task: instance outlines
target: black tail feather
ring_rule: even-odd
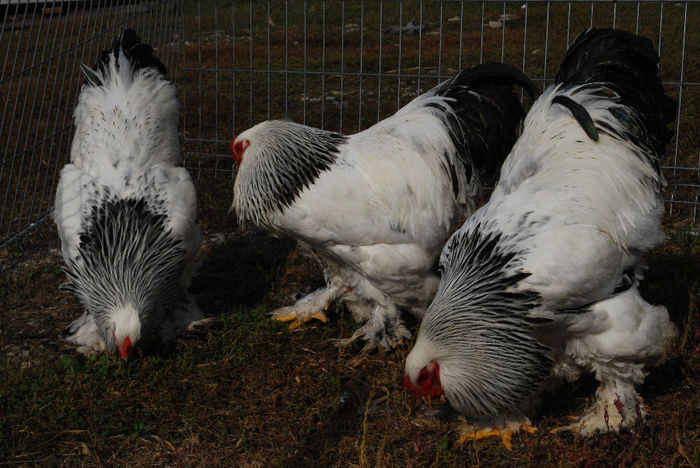
[[[473,168],[478,171],[483,181],[492,182],[497,179],[502,164],[509,153],[517,137],[517,128],[525,113],[518,97],[514,94],[512,85],[518,85],[525,89],[533,99],[538,95],[537,90],[528,77],[514,67],[501,63],[485,63],[478,66],[465,69],[453,78],[440,84],[434,91],[436,95],[452,98],[455,100],[448,103],[458,118],[449,117],[454,142],[469,178]]]
[[[624,31],[609,29],[588,29],[579,35],[569,49],[557,75],[556,82],[566,84],[577,85],[589,83],[603,83],[619,95],[623,105],[635,111],[637,116],[615,115],[635,138],[642,138],[653,148],[657,155],[662,155],[672,133],[666,126],[676,118],[676,103],[672,98],[666,95],[659,76],[658,67],[659,60],[652,43],[648,38]],[[640,130],[636,123],[636,119],[640,121],[644,128]]]
[[[552,103],[561,105],[569,109],[586,133],[592,140],[597,141],[599,140],[598,132],[590,115],[585,108],[567,96],[557,95],[552,99]]]
[[[95,70],[99,70],[105,75],[109,69],[110,56],[114,55],[117,60],[122,52],[126,58],[130,61],[134,72],[147,68],[155,68],[161,75],[165,76],[166,72],[166,66],[153,54],[154,50],[150,45],[142,43],[138,35],[131,29],[126,29],[118,37],[113,40],[111,48],[102,52],[95,66]]]

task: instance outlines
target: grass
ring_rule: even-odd
[[[244,466],[492,466],[499,463],[514,466],[696,466],[700,461],[700,392],[700,329],[698,325],[698,295],[700,291],[700,239],[694,234],[672,233],[666,245],[648,255],[649,272],[643,286],[644,297],[667,306],[680,331],[670,361],[652,371],[640,390],[649,407],[650,418],[642,431],[584,439],[566,433],[551,435],[548,430],[567,422],[566,415],[580,413],[591,402],[596,383],[590,377],[547,393],[541,410],[533,419],[539,430],[535,435],[516,435],[512,452],[493,439],[458,447],[452,418],[438,403],[428,407],[413,400],[400,384],[408,346],[389,354],[357,354],[334,348],[329,339],[350,336],[356,327],[343,310],[334,313],[330,322],[292,331],[266,317],[269,310],[290,302],[294,293],[307,292],[323,282],[317,264],[289,241],[275,239],[261,232],[238,229],[218,243],[208,243],[203,253],[203,265],[193,287],[203,309],[221,319],[206,332],[190,334],[161,349],[151,350],[129,364],[107,354],[85,359],[59,341],[60,330],[81,312],[79,304],[70,296],[56,292],[63,276],[52,263],[37,269],[27,279],[3,282],[0,294],[7,305],[0,324],[2,379],[0,386],[0,460],[7,464],[135,466],[149,465]]]
[[[106,354],[85,360],[60,340],[60,331],[82,311],[75,299],[57,290],[64,278],[53,255],[17,276],[0,279],[0,465],[58,466],[332,466],[700,466],[700,332],[698,309],[700,298],[700,240],[687,230],[692,212],[685,207],[664,219],[670,235],[666,245],[650,253],[643,295],[652,302],[666,305],[680,332],[669,361],[651,372],[641,390],[651,416],[641,432],[582,439],[568,434],[549,434],[549,429],[566,423],[568,414],[580,414],[591,401],[596,383],[589,377],[550,392],[533,421],[540,429],[535,435],[515,435],[511,453],[493,439],[458,447],[452,417],[438,404],[417,403],[402,389],[403,364],[410,346],[386,355],[360,355],[335,348],[328,340],[350,336],[357,326],[342,309],[335,312],[327,325],[310,324],[294,332],[268,318],[266,313],[323,284],[318,265],[291,242],[237,226],[227,213],[232,191],[230,160],[198,156],[199,152],[226,154],[226,139],[261,119],[282,117],[352,133],[390,114],[438,80],[417,78],[419,73],[449,75],[466,66],[483,60],[501,60],[521,66],[534,78],[552,78],[565,51],[569,19],[572,36],[591,22],[591,4],[551,4],[529,3],[527,44],[522,20],[506,26],[506,31],[482,29],[481,4],[446,2],[382,2],[381,15],[373,2],[306,1],[307,32],[303,34],[304,12],[295,2],[270,2],[270,16],[264,2],[186,3],[180,38],[163,33],[163,40],[184,41],[176,78],[184,106],[182,132],[187,162],[197,182],[200,222],[208,240],[201,254],[203,265],[192,289],[204,311],[221,319],[206,332],[188,335],[127,364]],[[48,63],[34,75],[0,89],[10,106],[45,75],[52,100],[45,102],[36,134],[50,133],[52,120],[71,115],[78,77],[63,87],[58,79],[69,69],[76,69],[83,49],[76,49],[62,61]],[[53,180],[68,147],[67,133],[52,140],[34,163],[0,170],[6,193],[47,187],[32,206],[36,213],[49,208]],[[664,3],[664,21],[659,23],[660,3],[643,3],[640,8],[640,31],[662,46],[661,75],[668,81],[680,80],[682,10]],[[666,165],[697,167],[700,129],[695,113],[700,103],[700,87],[685,87],[679,130],[679,159]],[[595,4],[592,21],[598,26],[636,27],[636,3]],[[700,81],[698,49],[700,4],[689,4],[684,81]],[[61,16],[50,23],[72,43],[82,40],[98,17],[67,16],[76,29],[60,29]],[[428,29],[419,37],[381,34],[382,28],[422,18]],[[665,172],[672,183],[698,183],[694,171]],[[0,227],[0,236],[29,217],[24,206]],[[29,126],[3,143],[10,149],[33,137]],[[492,19],[503,13],[503,4],[486,4],[483,18]],[[273,73],[286,67],[293,71],[328,71],[326,76]],[[396,75],[400,67],[404,76],[358,77],[359,72]],[[460,24],[446,21],[455,16],[464,17],[460,55]],[[678,190],[676,198],[692,200],[696,192]],[[43,47],[38,39],[25,44],[29,51]],[[507,14],[519,11],[520,3],[508,3]],[[91,41],[86,56],[104,46]],[[17,249],[31,249],[33,240],[28,237]],[[364,23],[364,32],[347,25]],[[271,71],[268,76],[268,26]],[[50,232],[45,242],[56,245]]]

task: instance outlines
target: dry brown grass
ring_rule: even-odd
[[[493,439],[459,447],[452,429],[454,418],[438,403],[429,408],[413,400],[402,387],[403,365],[409,346],[388,354],[363,355],[336,349],[328,340],[351,335],[356,326],[340,310],[328,324],[307,326],[296,332],[269,320],[265,313],[276,306],[289,303],[292,295],[318,286],[323,281],[315,262],[287,241],[272,238],[262,232],[236,230],[219,244],[209,243],[204,251],[204,263],[193,289],[204,309],[222,320],[205,333],[190,335],[127,364],[107,356],[86,360],[58,341],[60,330],[81,312],[79,305],[69,296],[56,292],[63,275],[50,264],[38,269],[30,278],[1,287],[6,308],[1,320],[2,382],[0,397],[0,458],[8,464],[142,466],[146,465],[211,466],[495,466],[696,466],[700,461],[700,402],[699,389],[700,351],[697,298],[700,287],[700,245],[696,236],[680,235],[648,256],[650,268],[643,292],[648,299],[667,306],[680,331],[670,362],[652,371],[641,389],[651,417],[639,432],[584,439],[568,434],[550,434],[548,430],[566,423],[566,415],[580,413],[591,400],[596,383],[589,377],[545,395],[543,409],[532,419],[539,429],[535,435],[516,435],[512,452]]]

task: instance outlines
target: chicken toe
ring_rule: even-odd
[[[325,312],[333,301],[337,299],[342,293],[342,289],[336,286],[328,286],[319,289],[301,298],[293,305],[278,308],[270,313],[273,320],[277,320],[283,322],[290,322],[289,329],[295,329],[301,326],[302,324],[314,319],[325,323],[327,319]]]

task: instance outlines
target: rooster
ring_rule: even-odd
[[[67,341],[79,345],[78,351],[88,354],[105,349],[127,359],[137,347],[145,347],[157,339],[168,340],[203,317],[194,299],[187,290],[195,270],[195,256],[201,244],[201,234],[196,222],[196,198],[194,186],[187,171],[177,165],[180,158],[177,130],[179,106],[174,85],[165,78],[166,68],[154,55],[151,46],[142,43],[134,31],[127,29],[113,43],[111,49],[103,52],[94,70],[82,65],[86,81],[82,87],[74,114],[75,130],[69,163],[62,169],[56,195],[54,218],[59,233],[67,280],[62,288],[73,293],[85,307],[84,314],[67,327],[64,334]]]
[[[517,127],[524,112],[512,89],[513,83],[522,86],[534,96],[537,91],[526,76],[512,67],[496,62],[469,68],[418,97],[390,117],[357,134],[348,136],[283,120],[265,121],[234,137],[230,148],[238,166],[232,206],[241,222],[250,222],[275,234],[292,237],[315,253],[324,269],[326,286],[305,296],[293,305],[272,311],[273,319],[292,322],[292,329],[311,318],[326,321],[325,311],[333,301],[343,301],[357,322],[365,322],[349,339],[340,340],[341,346],[363,345],[363,350],[392,349],[411,335],[400,316],[402,310],[421,318],[440,282],[433,269],[439,253],[456,222],[472,213],[483,180],[496,174],[515,140]]]
[[[647,411],[634,386],[643,381],[647,367],[661,363],[676,332],[665,307],[648,304],[639,294],[643,253],[661,244],[665,238],[659,222],[663,211],[662,189],[666,185],[658,164],[671,135],[667,126],[675,117],[675,102],[665,94],[658,73],[658,58],[649,39],[616,29],[590,29],[580,34],[567,53],[554,83],[534,103],[526,118],[523,132],[503,165],[499,181],[488,203],[477,211],[448,241],[439,260],[443,272],[439,289],[422,322],[414,346],[406,360],[404,384],[415,397],[445,397],[452,407],[468,418],[461,441],[499,434],[508,447],[513,433],[522,428],[533,430],[526,416],[542,391],[555,377],[576,378],[581,371],[592,372],[599,383],[595,403],[572,424],[562,428],[586,435],[636,427]]]

